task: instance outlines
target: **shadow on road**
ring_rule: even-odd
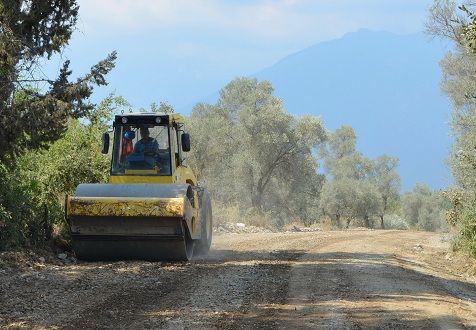
[[[215,256],[222,256],[225,264],[216,263],[217,267],[229,267],[228,263],[258,260],[262,264],[268,267],[277,267],[289,264],[289,280],[286,287],[287,298],[284,303],[278,303],[271,297],[266,301],[253,301],[253,307],[248,309],[249,313],[234,315],[233,324],[270,327],[281,326],[315,327],[354,328],[366,327],[387,328],[401,327],[408,328],[457,328],[463,326],[476,326],[476,285],[466,282],[430,274],[419,263],[398,258],[391,254],[365,253],[309,253],[305,254],[301,251],[284,251],[288,255],[299,255],[298,259],[280,258],[279,253],[271,254],[264,251],[242,252],[223,250],[214,252],[205,263],[218,261]],[[454,313],[456,309],[470,318],[468,320],[462,319]],[[281,261],[276,266],[272,264],[277,260]],[[274,273],[270,270],[270,277]]]
[[[95,277],[96,283],[83,284],[83,291],[92,290],[101,298],[76,306],[69,320],[41,322],[25,321],[34,327],[91,328],[234,328],[417,328],[421,329],[470,327],[476,325],[476,314],[474,309],[476,298],[476,285],[428,273],[421,265],[399,259],[390,254],[356,253],[307,253],[301,250],[251,251],[215,250],[206,257],[186,264],[114,263],[103,272],[115,276]],[[115,286],[110,282],[124,275],[124,269],[132,265],[139,276]],[[90,264],[83,263],[86,275],[96,271]],[[80,295],[86,292],[77,291],[70,294]]]

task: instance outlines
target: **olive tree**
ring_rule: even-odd
[[[399,158],[383,155],[378,157],[373,161],[371,175],[371,181],[376,190],[377,195],[380,202],[380,206],[378,214],[380,221],[380,225],[383,230],[385,228],[384,221],[384,217],[387,213],[390,203],[398,199],[399,198],[400,178],[396,170],[399,162]]]
[[[383,229],[383,218],[388,208],[389,201],[398,197],[399,177],[395,170],[399,160],[388,156],[381,156],[374,160],[368,159],[356,150],[357,137],[353,129],[348,126],[342,126],[329,135],[327,143],[319,150],[324,159],[324,167],[330,179],[324,184],[320,206],[322,211],[333,219],[336,225],[340,226],[340,218],[345,218],[347,228],[354,219],[362,219],[366,227],[373,227],[372,217],[379,215],[381,219],[381,225]]]
[[[285,213],[290,214],[311,205],[317,209],[317,201],[323,177],[316,173],[317,165],[314,152],[326,137],[325,131],[319,118],[310,116],[296,118],[285,111],[281,101],[273,95],[273,89],[270,82],[238,77],[221,90],[219,99],[215,105],[198,104],[193,110],[189,120],[189,128],[195,145],[189,157],[201,180],[205,181],[214,194],[225,203],[238,202],[246,208],[252,208],[262,212]],[[296,195],[309,197],[298,201]],[[295,207],[300,203],[308,204],[307,206]]]
[[[415,228],[424,230],[433,231],[445,229],[445,223],[444,216],[447,209],[445,201],[441,193],[429,190],[429,186],[418,184],[409,192],[405,193],[402,197],[402,212],[403,216],[410,225]]]
[[[320,206],[322,213],[330,217],[334,226],[341,228],[342,226],[342,221],[345,220],[347,229],[349,227],[351,222],[355,216],[356,203],[355,203],[358,198],[359,192],[357,188],[357,180],[346,178],[334,180],[325,183],[322,189],[320,201]]]
[[[431,8],[427,23],[427,32],[434,36],[452,41],[454,47],[441,62],[441,66],[443,74],[442,87],[452,103],[453,109],[450,125],[451,132],[454,137],[454,142],[449,159],[456,186],[447,193],[453,205],[453,212],[449,212],[448,222],[455,226],[459,226],[461,234],[460,246],[467,246],[472,253],[476,255],[476,244],[474,239],[476,232],[475,227],[476,173],[476,86],[475,82],[476,60],[475,52],[476,48],[476,22],[474,13],[476,9],[476,2],[467,0],[463,1],[436,0]]]

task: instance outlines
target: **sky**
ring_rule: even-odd
[[[109,86],[95,89],[92,102],[98,102],[112,92],[122,96],[130,102],[133,111],[149,108],[152,102],[166,101],[178,111],[187,115],[195,104],[201,101],[212,102],[219,90],[234,78],[242,76],[258,76],[268,68],[287,57],[323,42],[338,39],[357,30],[385,31],[401,35],[407,35],[422,32],[429,8],[435,0],[206,0],[78,0],[80,7],[77,29],[69,44],[60,57],[47,64],[48,76],[56,75],[63,61],[70,58],[74,76],[79,76],[89,71],[91,67],[115,49],[118,53],[116,68],[107,75]],[[442,155],[435,157],[439,173],[448,174],[447,168],[442,168]],[[302,107],[292,108],[284,98],[284,105],[297,115]],[[403,181],[407,180],[406,188],[414,183],[402,172]],[[435,96],[441,93],[435,78]],[[447,155],[446,145],[440,149],[442,154]],[[442,107],[444,112],[448,104],[443,99]],[[324,111],[318,111],[315,115],[324,116]],[[436,58],[433,64],[437,71],[438,66]],[[280,98],[279,90],[276,84],[276,94]],[[441,178],[433,181],[438,186]],[[333,119],[325,117],[324,122]]]
[[[146,107],[153,102],[167,101],[175,107],[188,109],[193,103],[214,93],[235,77],[251,75],[272,65],[284,57],[320,42],[339,38],[346,34],[363,28],[405,34],[422,31],[430,0],[273,0],[243,0],[239,1],[195,0],[79,0],[80,16],[76,31],[69,45],[55,65],[48,69],[54,74],[64,59],[70,58],[75,75],[83,73],[113,50],[117,50],[119,55],[116,68],[109,76],[110,85],[99,90],[95,97],[100,98],[113,91],[129,100],[134,108]]]

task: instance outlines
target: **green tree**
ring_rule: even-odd
[[[281,217],[300,216],[311,222],[309,208],[317,206],[318,192],[322,183],[322,177],[316,173],[317,163],[313,153],[327,136],[319,118],[308,116],[296,119],[284,110],[281,101],[273,95],[273,89],[270,83],[266,81],[259,82],[255,79],[240,78],[232,81],[221,90],[218,102],[214,105],[198,104],[193,110],[189,120],[189,127],[194,145],[190,159],[200,179],[204,181],[217,198],[225,203],[237,203],[246,208],[252,208],[260,212],[270,212]],[[295,195],[308,197],[300,200],[297,208]]]
[[[324,168],[329,176],[336,180],[344,178],[351,178],[357,180],[363,180],[368,178],[372,168],[372,162],[356,150],[357,137],[352,127],[343,125],[337,129],[331,134],[329,136],[328,142],[322,145],[320,149],[320,153],[324,160]]]
[[[412,191],[407,193],[402,196],[402,212],[403,216],[412,227],[429,231],[435,231],[445,229],[445,222],[444,218],[447,208],[445,201],[441,193],[437,192],[433,192],[425,185],[417,184]]]
[[[321,208],[323,212],[331,217],[336,225],[340,226],[341,218],[345,218],[347,228],[354,219],[362,219],[366,227],[373,227],[372,217],[379,215],[383,229],[383,218],[388,209],[389,202],[398,196],[399,177],[395,170],[399,160],[388,156],[381,156],[373,161],[365,157],[356,150],[357,137],[353,129],[348,126],[342,126],[329,135],[328,142],[321,148],[320,152],[324,160],[324,167],[329,177],[323,188],[321,203]]]
[[[64,228],[64,214],[62,205],[65,194],[72,194],[76,188],[78,184],[86,182],[105,182],[108,175],[110,163],[110,158],[100,153],[101,135],[107,129],[113,113],[128,107],[128,103],[121,97],[110,95],[90,112],[86,120],[70,119],[64,136],[50,145],[47,150],[31,150],[26,152],[18,158],[14,169],[8,169],[0,163],[0,175],[5,179],[0,187],[0,249],[11,248],[44,244],[50,237],[53,226],[58,231]]]
[[[379,193],[376,187],[369,180],[359,180],[351,178],[339,178],[325,183],[321,195],[320,206],[323,213],[331,217],[334,224],[338,227],[342,227],[342,221],[345,220],[345,227],[349,228],[353,220],[360,219],[364,222],[365,227],[372,228],[373,226],[372,218],[380,213],[381,207],[381,201]]]
[[[263,208],[263,197],[268,186],[274,177],[284,180],[292,179],[294,173],[290,170],[306,161],[305,157],[310,154],[312,149],[317,147],[326,136],[320,120],[314,117],[306,117],[295,119],[283,110],[281,101],[272,95],[273,89],[269,81],[258,82],[254,79],[236,79],[225,87],[218,102],[218,107],[231,110],[231,119],[236,118],[240,124],[237,128],[237,134],[240,138],[241,150],[240,156],[241,160],[238,165],[238,170],[244,180],[251,198],[252,206],[259,209]]]
[[[94,85],[106,85],[105,76],[114,66],[116,52],[112,53],[104,60],[93,66],[90,72],[74,81],[70,81],[71,72],[68,59],[64,63],[56,79],[46,78],[40,69],[43,58],[49,60],[54,55],[60,53],[68,43],[74,30],[78,17],[79,6],[75,0],[38,0],[32,1],[20,0],[16,1],[2,0],[0,4],[0,162],[12,164],[17,156],[29,149],[41,148],[58,139],[64,134],[68,119],[84,117],[95,108],[89,101]]]
[[[384,221],[384,217],[386,214],[392,201],[396,201],[399,197],[400,182],[400,178],[396,170],[399,162],[399,158],[382,155],[373,161],[371,177],[370,180],[375,188],[380,200],[380,209],[378,213],[380,220],[380,225],[383,230],[385,228]]]
[[[353,209],[354,214],[354,218],[359,218],[363,219],[366,228],[373,228],[374,226],[372,218],[380,214],[382,207],[381,205],[382,203],[381,197],[377,188],[374,184],[368,180],[358,181],[357,188],[357,192],[358,192]]]
[[[20,165],[26,177],[34,174],[34,179],[40,183],[45,200],[61,199],[65,193],[72,194],[79,183],[92,182],[103,182],[107,179],[110,163],[110,159],[101,154],[101,134],[107,130],[114,112],[121,111],[129,106],[128,102],[121,96],[109,95],[88,114],[87,121],[75,119],[69,119],[67,130],[64,136],[50,145],[47,150],[34,151],[27,153],[21,160]]]
[[[157,112],[165,113],[167,114],[174,113],[175,111],[175,110],[169,103],[165,101],[161,101],[157,110]]]
[[[341,229],[343,220],[346,220],[346,227],[347,229],[357,213],[355,211],[356,207],[356,202],[358,198],[359,192],[357,188],[357,179],[342,178],[326,182],[322,189],[320,201],[320,207],[323,213],[331,218],[333,225]]]
[[[463,3],[458,3],[452,0],[435,0],[433,4],[429,9],[428,18],[425,24],[427,33],[433,36],[452,40],[459,45],[463,45],[464,41],[462,35],[463,27],[468,24],[468,15],[457,8],[463,5],[471,3],[468,0]]]
[[[48,231],[47,224],[45,220],[44,211],[38,198],[39,188],[37,182],[23,179],[17,170],[13,171],[0,163],[0,176],[2,180],[0,187],[0,250],[16,248],[21,246],[30,245],[36,245],[44,241],[45,236]]]
[[[233,132],[235,123],[232,122],[228,109],[219,108],[215,105],[201,104],[197,104],[193,109],[186,126],[191,135],[192,143],[192,149],[189,153],[189,162],[198,178],[213,194],[214,200],[218,200],[226,204],[231,204],[236,202],[241,199],[241,186],[234,182],[234,176],[237,169],[234,165],[235,159],[235,154],[240,150],[239,137]]]
[[[476,5],[473,1],[462,1],[436,0],[430,10],[430,14],[427,23],[427,32],[437,37],[452,40],[454,44],[454,49],[446,55],[441,64],[443,74],[442,85],[444,92],[448,95],[453,107],[452,118],[450,128],[455,141],[449,158],[456,186],[446,193],[452,203],[452,209],[448,214],[448,221],[451,225],[459,227],[461,233],[459,246],[467,246],[474,254],[476,250],[473,237],[476,237],[476,217],[474,217],[476,201],[476,155],[475,151],[476,127],[476,94],[475,73],[476,69],[475,42],[475,18],[474,14]]]

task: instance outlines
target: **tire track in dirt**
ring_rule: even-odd
[[[388,236],[391,232],[371,235],[373,251],[359,251],[355,249],[362,237],[353,237],[337,242],[331,242],[317,249],[312,249],[297,262],[291,273],[290,296],[287,305],[281,306],[282,328],[298,327],[303,328],[328,328],[351,329],[369,328],[390,329],[396,328],[453,329],[475,326],[472,308],[468,308],[455,295],[454,291],[448,291],[442,285],[439,277],[426,274],[404,265],[396,263],[394,253],[379,253],[379,245],[388,250]],[[463,288],[475,294],[476,286],[463,282],[453,281],[451,286]]]
[[[275,325],[271,318],[266,316],[270,311],[255,312],[260,304],[283,303],[286,298],[290,267],[287,263],[300,257],[303,252],[292,252],[280,251],[267,253],[229,253],[214,255],[200,261],[178,266],[174,265],[165,266],[165,272],[161,278],[161,283],[144,287],[132,284],[119,289],[98,303],[84,310],[67,328],[113,328],[117,329],[138,328],[221,328],[230,329],[255,327],[268,328]]]
[[[191,276],[188,265],[184,264],[172,264],[161,267],[162,272],[156,279],[149,277],[157,274],[151,274],[144,271],[144,276],[128,283],[123,283],[109,292],[97,297],[94,301],[85,302],[84,308],[79,313],[65,328],[69,329],[88,328],[95,328],[99,329],[108,328],[121,329],[126,328],[136,319],[144,316],[144,307],[152,302],[159,301],[172,307],[174,303],[180,300],[181,294],[192,289]]]
[[[8,279],[12,294],[17,294],[24,303],[27,315],[11,317],[0,322],[0,327],[9,324],[27,328],[78,328],[113,329],[148,328],[178,329],[323,328],[353,329],[368,328],[388,329],[399,328],[476,328],[476,284],[464,281],[441,271],[442,261],[434,262],[427,257],[437,253],[444,255],[444,250],[431,250],[431,242],[437,238],[436,234],[387,231],[347,231],[343,232],[228,234],[217,236],[210,255],[185,264],[137,262],[97,263],[82,263],[56,268],[38,270],[44,292],[49,292],[58,303],[42,306],[40,300],[32,304],[27,299],[40,299],[35,289],[38,285],[22,287],[24,281],[12,277]],[[0,307],[5,310],[16,308],[20,302],[13,297],[4,295],[6,299]]]

